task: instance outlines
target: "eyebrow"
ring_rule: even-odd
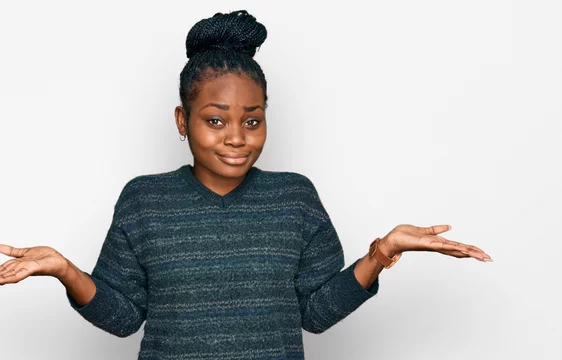
[[[228,110],[230,107],[228,105],[222,104],[213,103],[209,103],[207,104],[201,108],[201,110],[207,107],[212,106],[216,107],[223,110]],[[258,105],[254,105],[256,106],[248,106],[250,107],[244,106],[243,108],[246,112],[250,112],[255,110],[259,108],[263,110],[264,110],[262,106]]]

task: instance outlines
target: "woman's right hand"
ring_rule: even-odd
[[[70,266],[69,261],[53,248],[45,246],[39,246],[27,248],[16,248],[8,245],[0,244],[0,253],[10,256],[15,258],[7,261],[0,266],[0,285],[11,283],[16,283],[30,276],[53,276],[59,279],[65,275]]]

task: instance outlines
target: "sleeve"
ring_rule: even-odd
[[[141,266],[132,250],[129,238],[119,223],[119,206],[123,201],[125,189],[116,204],[113,219],[108,231],[96,264],[91,274],[86,273],[94,282],[96,286],[96,293],[89,303],[82,306],[78,305],[72,297],[66,292],[67,297],[72,308],[76,310],[82,317],[97,327],[119,337],[126,337],[138,331],[140,327],[146,318],[147,298],[147,275],[145,269]]]
[[[303,231],[303,235],[306,240],[305,247],[302,252],[298,270],[294,280],[301,314],[302,329],[317,334],[325,331],[354,311],[367,300],[377,294],[379,287],[379,276],[367,290],[360,284],[354,274],[354,269],[358,259],[342,271],[345,265],[343,249],[337,233],[324,207],[312,182],[306,178],[304,179],[310,188],[306,206],[308,210],[305,216],[305,225]]]

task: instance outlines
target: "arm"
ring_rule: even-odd
[[[318,334],[325,331],[357,309],[363,303],[378,292],[379,284],[378,274],[368,272],[377,267],[376,261],[364,258],[357,260],[342,271],[345,265],[342,245],[335,229],[321,202],[315,189],[309,179],[304,180],[309,188],[310,196],[306,196],[306,212],[303,233],[306,244],[302,252],[298,271],[295,277],[295,286],[301,313],[302,327],[309,332]]]
[[[354,269],[354,273],[358,281],[364,288],[368,289],[373,285],[381,271],[385,268],[373,258],[370,257],[368,253],[360,259],[359,259]]]
[[[146,318],[147,296],[147,276],[145,270],[138,262],[136,257],[131,248],[125,232],[113,222],[102,247],[98,260],[91,275],[81,271],[75,267],[70,267],[67,277],[60,280],[67,288],[67,297],[72,308],[76,310],[80,315],[95,326],[116,336],[125,337],[136,333]]]
[[[354,270],[355,275],[360,284],[365,288],[371,287],[374,282],[377,278],[380,273],[384,268],[384,266],[376,261],[374,258],[370,257],[369,252],[358,261]],[[391,248],[388,244],[387,237],[384,237],[379,245],[379,248],[381,252],[389,257],[393,257],[396,253],[395,251],[391,250]]]
[[[131,211],[138,211],[137,202],[137,188],[132,180],[123,189],[115,206],[113,218],[95,266],[91,274],[82,271],[69,262],[68,271],[59,279],[66,288],[69,303],[82,317],[97,327],[116,336],[125,337],[136,333],[146,318],[148,291],[148,277],[145,269],[139,262],[135,253],[129,236],[121,223],[129,216]]]
[[[93,280],[86,274],[77,267],[69,260],[67,260],[68,266],[66,273],[58,278],[61,283],[65,286],[67,292],[78,306],[83,306],[90,302],[96,292],[96,286]]]

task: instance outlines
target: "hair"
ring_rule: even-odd
[[[267,31],[264,25],[258,22],[255,17],[251,15],[245,10],[238,10],[227,14],[217,13],[212,17],[200,20],[188,32],[186,40],[186,55],[189,59],[180,74],[180,80],[179,95],[187,117],[189,117],[191,108],[190,104],[196,97],[205,82],[229,73],[241,76],[246,75],[255,81],[263,90],[265,106],[267,102],[267,85],[264,73],[259,65],[253,58],[257,50],[263,43],[267,36]]]

